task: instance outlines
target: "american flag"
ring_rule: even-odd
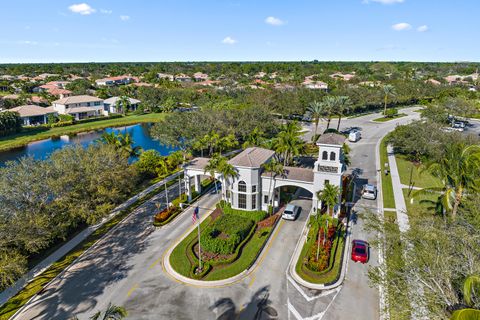
[[[199,217],[199,208],[198,206],[196,207],[195,208],[193,212],[192,218],[192,222],[194,225],[196,221]]]

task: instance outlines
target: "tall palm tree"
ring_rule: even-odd
[[[271,173],[271,178],[269,182],[268,199],[268,201],[269,205],[273,207],[273,192],[275,189],[275,180],[278,175],[283,175],[284,173],[284,168],[283,164],[276,159],[274,159],[262,165],[262,168],[266,171]],[[273,190],[272,187],[272,179],[273,181]]]
[[[230,179],[234,180],[236,178],[239,176],[237,169],[231,164],[230,164],[224,156],[220,160],[218,167],[218,171],[222,176],[223,182],[226,189],[225,192],[225,198],[227,198],[227,194],[230,194]]]
[[[336,96],[325,96],[323,100],[324,108],[324,115],[327,119],[327,128],[328,130],[331,122],[332,115],[337,112],[339,102]]]
[[[214,179],[215,191],[218,192],[218,189],[217,180],[215,177],[215,173],[219,171],[223,161],[225,161],[224,157],[217,153],[215,153],[210,159],[204,169],[204,174],[209,173],[212,178]]]
[[[322,190],[317,193],[317,197],[321,202],[326,204],[329,215],[332,215],[330,208],[336,204],[337,204],[340,190],[339,187],[332,184],[326,184],[323,190]]]
[[[126,133],[128,134],[118,134],[118,138],[119,144],[121,149],[127,152],[130,156],[134,157],[138,157],[143,149],[139,146],[134,146],[134,141],[130,134]]]
[[[394,85],[387,84],[383,86],[384,100],[384,110],[383,114],[385,117],[386,113],[386,112],[388,101],[389,96],[393,96],[396,94]]]
[[[128,97],[124,95],[118,98],[116,102],[116,106],[117,110],[121,110],[121,112],[124,116],[128,110],[128,107],[131,105],[129,97]]]
[[[265,140],[264,135],[265,134],[262,130],[257,127],[255,127],[245,138],[245,143],[241,146],[245,149],[249,147],[258,146],[262,145],[263,144]]]
[[[325,105],[321,102],[319,102],[315,100],[308,106],[307,111],[313,119],[314,121],[315,126],[314,130],[314,134],[312,138],[312,141],[316,139],[317,135],[317,130],[319,122],[325,111]]]
[[[337,113],[338,117],[339,115],[337,127],[337,131],[339,131],[341,120],[343,115],[350,110],[352,104],[350,98],[347,96],[338,96],[337,99],[337,107],[338,105]]]
[[[290,164],[294,156],[300,155],[304,149],[305,143],[301,138],[302,133],[300,132],[301,128],[296,122],[291,122],[287,124],[282,126],[276,138],[273,139],[273,146],[276,152],[282,156],[284,166]]]
[[[433,161],[427,164],[424,170],[428,170],[432,175],[440,179],[443,184],[443,188],[427,188],[422,192],[442,192],[443,197],[442,202],[444,209],[451,211],[452,217],[455,219],[459,206],[465,195],[466,191],[479,189],[480,169],[480,146],[476,145],[467,146],[463,144],[454,144],[448,146],[443,157],[437,161]]]

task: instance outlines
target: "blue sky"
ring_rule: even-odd
[[[480,1],[476,0],[157,0],[114,1],[110,0],[51,0],[47,1],[29,0],[3,1],[0,26],[3,31],[0,40],[0,63],[25,62],[175,61],[191,61],[326,60],[368,61],[372,60],[413,61],[479,61],[480,45],[478,38],[478,14],[480,10]]]

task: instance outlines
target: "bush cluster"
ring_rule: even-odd
[[[206,228],[201,239],[201,245],[204,250],[212,253],[223,254],[230,254],[234,253],[236,248],[249,233],[254,226],[254,222],[247,218],[231,214],[224,214],[217,219],[214,223]]]
[[[267,212],[261,210],[253,211],[249,211],[233,209],[230,204],[223,200],[219,203],[219,208],[223,210],[225,214],[228,214],[240,216],[249,219],[253,220],[254,222],[258,222],[263,220],[268,216]]]
[[[328,229],[328,233],[326,239],[324,233],[324,227],[319,229],[314,229],[317,233],[317,239],[310,248],[309,253],[307,257],[306,266],[309,270],[319,272],[326,270],[330,264],[330,259],[331,253],[336,231],[336,227],[331,225]],[[320,241],[318,261],[317,258],[317,249]]]
[[[154,224],[157,223],[161,223],[165,221],[180,210],[178,206],[172,206],[170,207],[165,209],[155,215],[154,220]]]

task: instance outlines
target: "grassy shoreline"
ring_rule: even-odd
[[[0,138],[0,151],[5,151],[24,146],[32,142],[65,135],[74,134],[107,128],[108,127],[116,127],[136,124],[141,123],[158,122],[164,119],[166,115],[165,113],[151,113],[153,114],[135,115],[131,115],[119,118],[102,120],[93,122],[81,123],[63,127],[59,127],[42,130],[43,129],[33,130],[35,129],[28,130],[12,135]]]

